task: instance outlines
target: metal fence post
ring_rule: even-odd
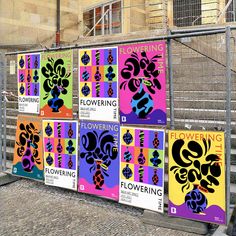
[[[0,53],[0,171],[2,171],[3,170],[2,165],[3,164],[2,159],[3,155],[2,157],[2,150],[3,152],[2,147],[2,108],[3,110],[2,105],[2,90],[3,74],[3,68],[4,64],[3,62],[4,54],[2,53]]]
[[[7,167],[6,169],[6,93],[4,96],[4,105],[3,107],[4,111],[3,115],[4,115],[3,121],[4,120],[3,137],[4,148],[3,153],[3,171],[6,171]],[[3,85],[4,91],[2,92],[6,92],[7,74],[6,66],[7,67],[6,57],[7,56],[3,57]]]
[[[174,96],[173,79],[173,74],[172,57],[172,44],[171,39],[167,39],[167,43],[168,59],[168,67],[169,85],[169,97],[170,115],[170,129],[174,129]]]
[[[230,217],[230,211],[229,213],[230,207],[230,169],[231,149],[231,85],[232,81],[231,77],[231,65],[232,61],[230,44],[231,30],[229,26],[226,29],[225,37],[226,41],[226,86],[227,84],[226,91],[226,194],[227,198],[226,200],[227,220],[227,224],[229,223]]]

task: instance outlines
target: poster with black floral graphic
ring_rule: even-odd
[[[42,138],[42,121],[40,118],[33,116],[27,116],[19,115],[17,120],[16,133],[16,138],[14,152],[12,172],[13,175],[17,175],[23,177],[30,178],[38,180],[44,180],[43,159],[43,152],[42,147],[43,143]]]
[[[165,130],[157,129],[138,128],[122,126],[120,133],[121,156],[120,157],[120,175],[119,202],[125,204],[134,206],[159,212],[163,212],[164,206],[163,200],[164,198],[164,172]]]
[[[77,190],[77,182],[78,160],[78,150],[77,146],[78,140],[78,121],[69,120],[43,120],[43,133],[44,155],[44,166],[45,184],[69,189],[73,190]]]
[[[98,122],[80,121],[80,164],[78,190],[82,192],[104,197],[119,201],[118,200],[119,188],[119,124],[115,123],[107,122]]]
[[[180,131],[169,131],[168,137],[169,143],[169,205],[168,209],[169,215],[184,218],[218,224],[226,224],[226,212],[225,175],[225,149],[224,132],[192,131]]]
[[[17,71],[18,93],[18,108],[19,112],[26,113],[39,114],[40,94],[40,80],[41,76],[40,67],[40,55],[39,53],[35,53],[33,54],[18,54],[17,59]]]
[[[118,121],[119,117],[118,108],[118,72],[117,47],[110,48],[105,48],[87,49],[79,50],[79,119],[102,121]]]
[[[47,52],[41,54],[41,71],[40,96],[40,116],[50,118],[60,118],[64,119],[73,117],[73,109],[72,103],[73,91],[72,87],[73,83],[73,62],[72,58],[73,54],[72,50],[68,50],[66,51]]]
[[[124,124],[143,124],[166,125],[166,78],[165,51],[166,49],[164,40],[159,42],[127,45],[118,47],[119,53],[119,82],[120,104],[120,122]]]

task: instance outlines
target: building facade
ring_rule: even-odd
[[[60,0],[60,35],[61,43],[72,44],[80,41],[79,39],[95,36],[113,36],[136,35],[163,34],[169,29],[177,28],[181,27],[216,26],[235,23],[236,17],[236,0],[109,0]],[[0,36],[1,34],[0,46],[11,46],[23,45],[31,47],[46,46],[51,46],[55,41],[55,36],[57,21],[57,0],[43,0],[39,1],[21,0],[19,1],[9,0],[7,5],[4,0],[0,0]]]

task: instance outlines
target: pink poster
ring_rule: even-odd
[[[166,125],[166,76],[165,51],[166,49],[164,40],[159,42],[140,44],[134,44],[119,47],[119,77],[120,99],[120,122],[124,124],[143,124]]]

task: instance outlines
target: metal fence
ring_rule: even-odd
[[[106,46],[123,44],[128,43],[153,41],[167,39],[168,63],[167,96],[168,125],[166,129],[217,130],[225,131],[226,136],[226,164],[227,182],[226,186],[227,196],[227,203],[228,221],[229,219],[230,197],[230,177],[235,178],[230,175],[230,170],[234,169],[236,159],[232,152],[236,147],[235,143],[233,144],[232,139],[236,134],[236,69],[234,61],[234,40],[231,40],[232,32],[230,27],[205,31],[198,30],[195,32],[182,33],[173,32],[167,35],[141,39],[115,42],[98,43],[92,45],[72,46],[50,49],[48,50],[75,49],[86,47]],[[10,64],[16,62],[16,55],[21,51],[2,54],[0,58],[0,76],[1,80],[0,87],[0,102],[2,119],[0,125],[0,132],[2,136],[0,140],[0,145],[3,151],[0,154],[0,166],[5,172],[7,165],[7,160],[12,161],[15,139],[15,133],[17,116],[18,112],[17,95],[16,74],[10,75]],[[74,50],[74,78],[73,99],[74,117],[77,117],[78,105],[78,50]],[[44,51],[42,49],[34,51]]]

